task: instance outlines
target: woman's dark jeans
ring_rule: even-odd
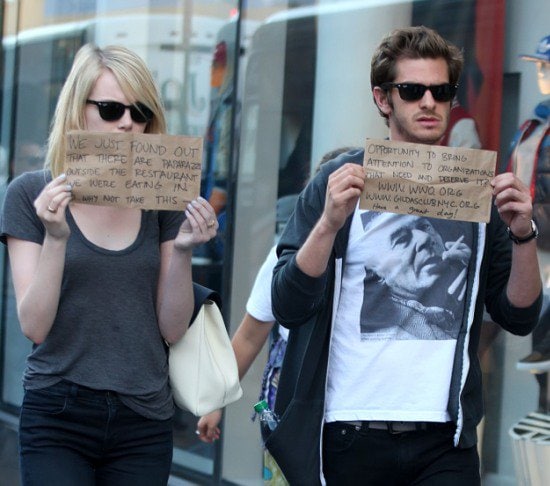
[[[50,387],[26,391],[21,411],[19,435],[22,486],[166,486],[172,461],[173,441],[173,420],[149,420],[125,406],[113,392],[94,390],[63,381]]]

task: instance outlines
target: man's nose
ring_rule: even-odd
[[[433,96],[431,91],[427,88],[424,94],[420,100],[420,106],[425,109],[431,109],[435,108],[436,104],[436,102]]]

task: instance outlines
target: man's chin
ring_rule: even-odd
[[[437,132],[437,134],[428,134],[424,136],[420,137],[417,143],[420,143],[428,145],[436,145],[440,144],[441,139],[442,140],[444,133]]]
[[[414,135],[415,140],[413,140],[414,143],[418,143],[430,145],[434,145],[439,143],[442,139],[445,133],[445,129],[442,128],[440,124],[439,126],[429,129],[421,129],[417,131]]]

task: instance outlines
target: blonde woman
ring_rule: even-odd
[[[193,307],[191,249],[213,238],[218,227],[212,207],[202,198],[192,201],[183,213],[85,205],[71,201],[71,188],[62,172],[67,132],[74,129],[106,132],[165,133],[165,120],[161,100],[149,70],[138,56],[124,47],[85,45],[80,49],[59,98],[51,128],[45,170],[24,173],[9,184],[1,220],[1,240],[7,244],[15,290],[19,320],[23,332],[33,343],[23,380],[25,390],[20,423],[20,464],[23,485],[166,485],[172,460],[172,420],[174,406],[168,381],[166,343],[176,342],[187,330]]]

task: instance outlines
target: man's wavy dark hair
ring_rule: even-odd
[[[383,39],[374,53],[371,60],[371,89],[387,82],[393,82],[396,77],[396,63],[401,59],[444,59],[448,67],[450,84],[457,84],[464,65],[464,58],[460,49],[439,35],[435,30],[422,26],[417,26],[394,30]],[[379,114],[385,117],[384,113]]]

